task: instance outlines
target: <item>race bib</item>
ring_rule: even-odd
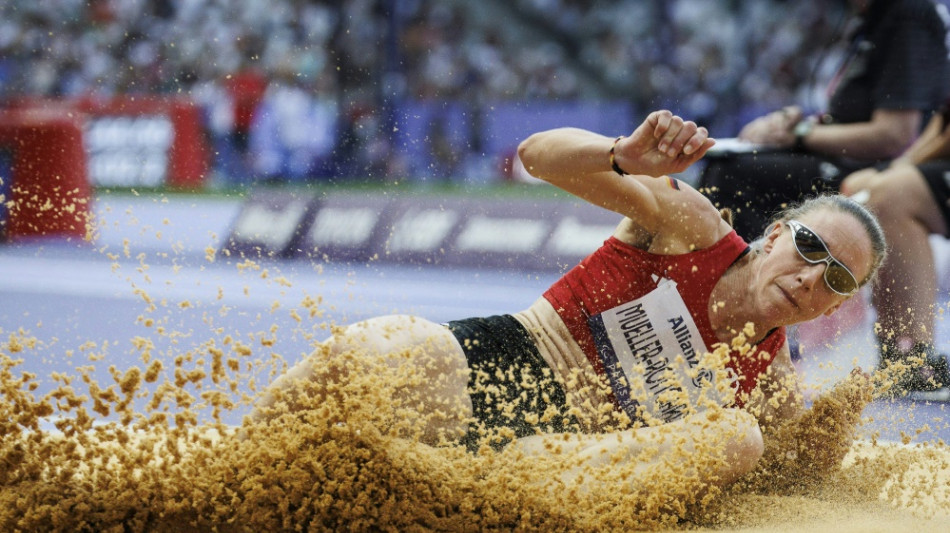
[[[707,350],[696,325],[677,289],[674,281],[663,278],[652,292],[640,298],[620,305],[589,318],[588,322],[601,359],[616,399],[627,414],[636,421],[644,418],[639,412],[640,405],[649,414],[665,422],[671,422],[685,415],[689,407],[696,409],[701,405],[700,398],[704,395],[722,405],[731,400],[732,387],[716,387],[716,371],[703,361]],[[734,382],[734,375],[724,379]]]

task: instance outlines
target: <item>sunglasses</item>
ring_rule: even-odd
[[[807,262],[811,264],[826,264],[823,277],[826,284],[832,291],[840,295],[849,296],[858,290],[859,284],[853,273],[843,264],[832,256],[822,239],[812,230],[803,224],[795,220],[790,220],[786,222],[790,229],[794,245],[800,256]]]

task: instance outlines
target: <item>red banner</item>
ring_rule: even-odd
[[[184,188],[202,188],[210,167],[210,152],[204,135],[200,109],[191,101],[180,98],[147,96],[123,96],[106,100],[84,99],[77,102],[77,108],[87,114],[87,146],[89,150],[90,177],[94,185],[106,185],[103,180],[109,179],[112,186],[150,186],[165,185]],[[129,169],[128,161],[140,162],[139,172]]]
[[[16,107],[22,110],[38,109],[81,118],[85,137],[86,158],[90,183],[97,187],[139,187],[144,188],[164,186],[194,189],[203,187],[210,169],[210,149],[205,137],[200,108],[187,98],[157,95],[123,95],[110,98],[85,98],[69,100],[49,100],[25,99],[17,102]]]
[[[90,208],[90,186],[87,178],[80,119],[50,110],[31,109],[27,110],[0,111],[0,148],[4,153],[6,175],[0,175],[3,185],[5,210],[4,215],[0,220],[4,227],[2,232],[5,239],[12,240],[23,237],[53,235],[85,236]]]

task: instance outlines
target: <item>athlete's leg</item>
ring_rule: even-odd
[[[598,480],[597,469],[609,468],[628,475],[629,482],[635,484],[647,477],[654,479],[662,478],[657,473],[667,470],[681,472],[683,476],[669,475],[670,482],[680,482],[684,479],[695,480],[699,485],[697,490],[710,486],[725,486],[734,482],[754,468],[764,451],[762,435],[756,420],[751,414],[739,409],[725,409],[696,414],[664,425],[606,434],[557,436],[533,436],[520,439],[515,444],[528,456],[547,457],[556,456],[574,466],[565,470],[562,479],[566,484],[581,483],[587,490],[596,491]]]
[[[352,396],[354,391],[341,387],[333,388],[329,386],[353,381],[356,373],[373,373],[365,383],[370,386],[375,379],[382,389],[391,390],[397,404],[394,408],[425,423],[422,428],[408,420],[407,428],[422,432],[418,436],[427,444],[436,444],[443,438],[450,440],[458,438],[468,430],[466,418],[471,416],[471,401],[467,392],[469,372],[464,354],[456,339],[446,327],[421,318],[405,315],[393,315],[370,319],[339,330],[315,352],[290,369],[273,383],[255,411],[256,419],[266,418],[270,408],[283,401],[291,411],[305,406],[298,391],[307,390],[307,396],[333,396],[333,390],[342,390],[344,396]],[[349,400],[341,397],[335,400],[342,402]]]

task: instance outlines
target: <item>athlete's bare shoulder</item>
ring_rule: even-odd
[[[618,226],[615,237],[632,245],[661,254],[678,254],[708,247],[716,243],[732,229],[722,218],[718,209],[704,196],[692,186],[676,177],[664,176],[659,178],[638,177],[652,192],[657,201],[659,213],[659,224],[651,231],[631,220],[626,220]]]

